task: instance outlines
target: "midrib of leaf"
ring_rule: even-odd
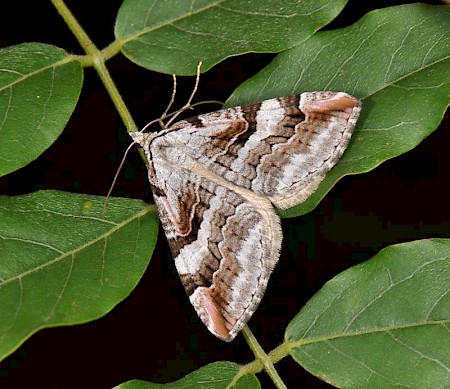
[[[158,29],[172,25],[177,22],[210,9],[217,6],[227,0],[220,0],[216,2],[205,7],[199,9],[195,12],[190,12],[186,14],[179,17],[167,20],[160,24],[157,24],[151,27],[144,29],[138,33],[137,33],[126,38],[121,38],[120,41],[124,44],[132,40],[138,39],[142,35],[158,30]]]
[[[17,275],[11,278],[0,283],[0,287],[1,287],[17,280],[20,280],[28,275],[32,274],[46,268],[67,258],[74,256],[79,252],[96,243],[110,236],[118,230],[137,219],[138,221],[142,217],[148,213],[152,212],[156,213],[155,206],[149,205],[140,212],[125,220],[115,225],[114,227],[90,241],[51,260],[34,268]]]
[[[375,329],[367,330],[363,330],[336,334],[306,339],[302,339],[297,341],[289,342],[283,343],[290,348],[294,348],[312,344],[324,342],[337,339],[350,338],[356,336],[366,335],[380,333],[388,333],[391,331],[428,326],[432,326],[439,325],[444,326],[450,323],[450,319],[443,319],[445,320],[428,321],[424,321],[399,325],[390,326],[386,327],[380,327]]]
[[[349,338],[351,337],[377,333],[390,334],[392,331],[427,326],[435,326],[437,325],[444,326],[450,323],[450,319],[442,320],[430,322],[422,322],[379,328],[375,330],[365,331],[356,331],[351,333],[341,334],[337,334],[307,339],[291,342],[286,342],[286,341],[268,353],[268,357],[272,363],[275,363],[289,355],[293,349],[312,344],[321,343],[337,339]],[[237,382],[238,379],[245,375],[250,373],[252,374],[260,372],[264,367],[263,363],[259,360],[256,360],[246,365],[241,367],[232,382],[233,383]]]
[[[59,61],[38,69],[32,72],[25,75],[21,73],[17,72],[17,73],[22,75],[23,76],[9,83],[3,87],[0,88],[0,92],[4,91],[3,90],[12,88],[15,85],[29,78],[39,74],[45,71],[50,69],[54,69],[67,63],[73,62],[77,61],[76,56],[70,55]],[[0,69],[0,71],[5,71],[2,69]]]

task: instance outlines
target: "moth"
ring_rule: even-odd
[[[273,208],[286,209],[304,201],[315,191],[321,181],[343,154],[349,142],[361,109],[361,100],[342,92],[321,91],[266,100],[259,103],[216,111],[180,121],[156,133],[135,132],[130,135],[143,149],[148,159],[148,177],[160,218],[181,280],[192,304],[209,331],[224,341],[232,341],[256,310],[265,292],[269,277],[279,259],[282,236],[280,220]]]

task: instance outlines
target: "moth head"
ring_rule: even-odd
[[[135,131],[137,132],[133,132],[129,133],[129,134],[135,143],[139,144],[144,150],[144,151],[148,149],[150,144],[155,137],[156,137],[158,133],[147,133],[140,131]]]
[[[137,143],[142,147],[143,147],[147,134],[141,133],[143,132],[135,131],[137,132],[133,132],[129,133],[129,134],[135,143]]]

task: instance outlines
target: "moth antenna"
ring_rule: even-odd
[[[200,78],[202,62],[200,61],[197,67],[197,72],[195,84],[192,92],[186,104],[179,110],[175,112],[170,120],[165,124],[166,128],[170,126],[171,123],[183,112],[188,109],[192,107],[191,105],[192,99],[193,99],[198,88]]]
[[[104,218],[106,212],[106,208],[113,189],[115,185],[121,170],[123,166],[128,153],[131,149],[131,147],[137,142],[133,141],[127,148],[122,159],[120,164],[116,172],[106,197],[102,208],[102,217]]]
[[[159,123],[162,129],[165,129],[166,127],[163,121],[165,119],[168,117],[168,112],[175,100],[177,86],[176,75],[174,74],[172,75],[173,81],[173,88],[171,98],[168,105],[165,110],[161,116],[159,120]]]
[[[215,100],[207,100],[203,101],[197,102],[193,104],[189,107],[194,108],[200,105],[207,104],[215,104],[224,105],[224,103],[223,101]]]
[[[197,72],[196,79],[195,83],[194,88],[185,106],[185,107],[189,108],[193,98],[195,95],[196,91],[197,91],[200,79],[202,63],[202,61],[200,61],[197,67]]]
[[[159,119],[155,119],[146,124],[139,132],[141,132],[141,133],[148,129],[150,126],[157,122],[160,122],[161,120],[161,118],[157,118]],[[171,116],[170,114],[166,116]]]
[[[179,113],[180,110],[167,114],[163,117],[156,119],[153,120],[146,124],[139,132],[143,132],[149,128],[149,127],[155,123],[160,121],[166,118],[171,117],[176,114]],[[215,100],[204,100],[206,101],[197,102],[193,104],[190,105],[190,109],[204,104],[216,104],[223,105],[224,103],[223,101]],[[163,128],[167,128],[167,124],[166,126]]]
[[[192,93],[188,101],[183,107],[176,111],[169,113],[168,112],[175,100],[177,86],[176,75],[173,74],[173,90],[171,98],[169,103],[163,114],[157,119],[155,119],[146,124],[139,132],[144,132],[153,124],[158,122],[162,128],[162,129],[166,129],[176,118],[180,114],[189,108],[193,108],[199,105],[204,104],[218,104],[223,105],[224,103],[220,101],[216,100],[210,100],[191,104],[193,98],[198,88],[199,81],[200,75],[200,70],[203,62],[199,62],[197,69],[197,73],[196,82]],[[163,120],[170,117],[172,118],[164,125]]]

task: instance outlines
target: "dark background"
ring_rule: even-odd
[[[283,220],[284,243],[280,261],[272,276],[264,299],[248,325],[267,352],[281,343],[285,326],[323,284],[341,271],[369,258],[388,245],[423,238],[448,236],[450,221],[448,180],[450,119],[446,117],[438,130],[410,152],[385,163],[370,173],[343,178],[313,212],[303,217]],[[133,378],[159,382],[167,382],[180,378],[189,372],[216,360],[227,360],[243,363],[253,361],[253,356],[241,335],[229,345],[217,339],[208,332],[195,314],[180,282],[162,232],[147,272],[135,290],[108,315],[91,323],[43,330],[32,336],[15,352],[0,364],[0,387],[10,389],[31,386],[35,388],[72,388],[85,387],[108,388]],[[79,103],[65,131],[53,145],[35,161],[24,168],[0,179],[0,193],[10,195],[24,194],[41,189],[54,189],[105,196],[124,152],[130,141],[114,107],[93,69],[86,69],[84,85]],[[74,53],[82,53],[75,39],[49,2],[15,2],[0,13],[0,48],[29,41],[50,43]],[[143,70],[120,55],[106,63],[138,125],[142,126],[162,114],[172,91],[171,77]],[[273,56],[254,54],[227,59],[202,76],[195,101],[216,99],[225,101],[235,87],[268,64]],[[113,40],[114,19],[121,2],[116,0],[107,2],[70,0],[67,4],[99,48],[103,48]],[[144,165],[134,150],[127,160],[114,192],[115,196],[140,198],[152,203]],[[323,388],[331,387],[305,371],[288,357],[275,365],[288,387]],[[392,1],[356,1],[350,1],[344,12],[327,28],[345,27],[372,9],[410,2]],[[180,77],[177,104],[181,107],[192,90],[194,79]],[[266,374],[258,374],[263,388],[272,387]],[[217,106],[202,106],[203,111],[216,110]]]

